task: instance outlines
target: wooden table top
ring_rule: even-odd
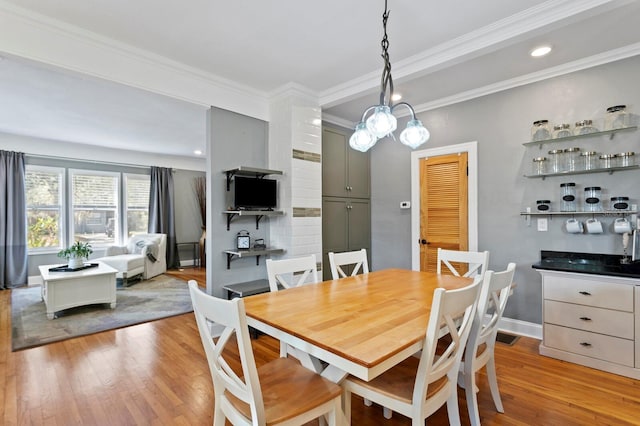
[[[264,323],[367,368],[372,368],[397,353],[423,339],[425,335],[435,288],[440,287],[449,289],[460,288],[473,283],[472,279],[432,273],[397,269],[389,269],[356,276],[306,285],[281,291],[251,296],[244,299],[247,316]]]

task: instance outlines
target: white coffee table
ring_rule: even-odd
[[[109,303],[112,310],[116,307],[116,277],[117,270],[101,262],[96,262],[99,266],[71,272],[64,272],[50,271],[50,269],[62,265],[43,265],[39,266],[43,282],[41,295],[46,307],[47,318],[51,320],[55,318],[55,312],[66,309],[83,305]]]

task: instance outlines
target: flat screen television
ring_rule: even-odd
[[[234,179],[234,203],[236,209],[246,209],[267,210],[274,209],[277,205],[277,181],[275,180],[236,176]]]

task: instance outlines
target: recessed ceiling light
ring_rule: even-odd
[[[195,150],[194,153],[196,155],[202,155],[203,152],[200,150]]]
[[[399,93],[394,93],[391,100],[394,101],[400,101],[398,100],[402,99],[402,95]]]
[[[530,54],[533,57],[539,57],[547,55],[552,49],[550,46],[540,46],[531,51]]]

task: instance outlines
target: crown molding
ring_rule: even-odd
[[[394,63],[394,77],[397,81],[410,76],[415,77],[442,69],[465,58],[476,56],[493,48],[502,43],[516,39],[530,32],[603,6],[617,7],[628,3],[632,0],[549,0],[524,11],[508,17],[472,32],[468,33],[403,60]],[[367,74],[324,91],[320,93],[320,103],[324,108],[328,108],[346,100],[351,100],[379,87],[379,71]]]
[[[319,105],[319,97],[318,93],[298,83],[290,82],[272,91],[268,94],[268,98],[271,102],[278,101],[288,98],[295,97],[311,103],[317,106]]]
[[[323,112],[322,115],[322,121],[325,122],[333,124],[337,126],[349,129],[353,129],[355,125],[356,124],[348,120],[329,114]]]
[[[426,103],[414,105],[416,113],[424,112],[481,97],[487,95],[560,76],[621,60],[640,55],[640,42],[596,55],[525,75],[460,93]]]
[[[138,88],[204,106],[214,106],[262,119],[268,119],[268,94],[252,88],[150,52],[117,41],[92,32],[13,5],[0,0],[0,51],[9,54],[72,71]]]

